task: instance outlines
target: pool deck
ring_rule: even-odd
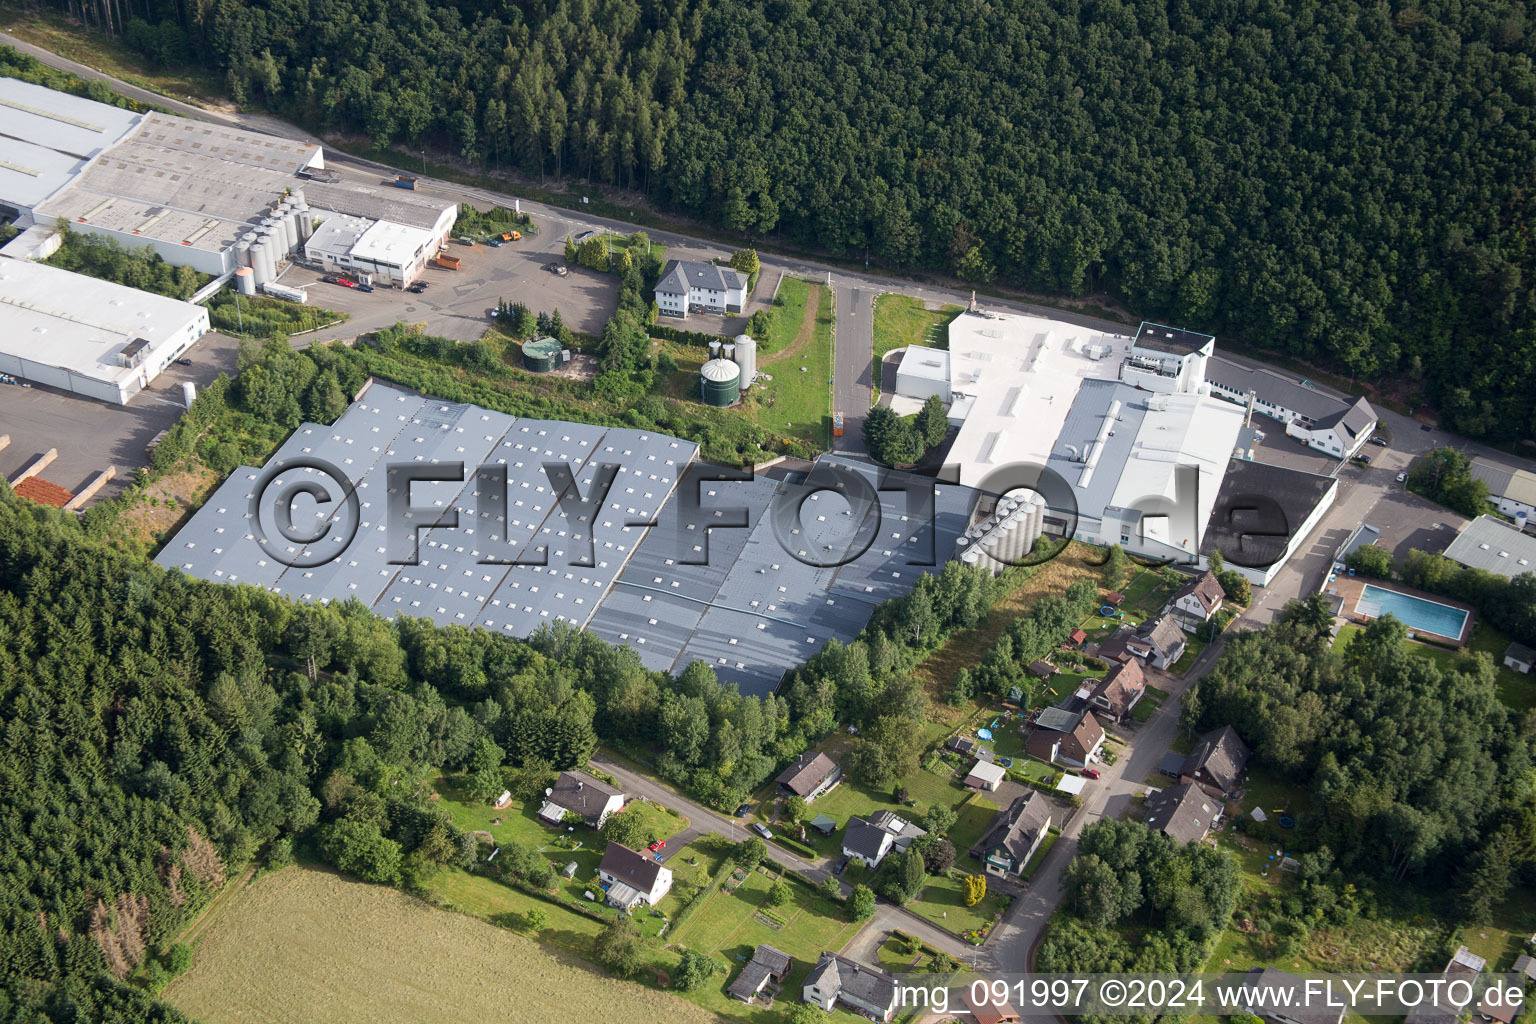
[[[1325,586],[1324,593],[1341,599],[1343,603],[1340,615],[1352,623],[1365,626],[1371,618],[1357,613],[1356,608],[1366,585],[1392,591],[1455,608],[1468,613],[1460,636],[1452,637],[1410,627],[1410,632],[1442,644],[1460,647],[1469,642],[1476,617],[1476,610],[1468,604],[1418,590],[1399,583],[1342,574]]]

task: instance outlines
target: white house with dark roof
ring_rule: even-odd
[[[1326,394],[1308,382],[1286,377],[1272,370],[1248,367],[1219,357],[1212,357],[1205,366],[1205,380],[1214,395],[1245,407],[1252,398],[1253,410],[1284,424],[1288,435],[1314,448],[1344,459],[1356,453],[1368,439],[1378,419],[1374,410],[1364,398],[1342,399]]]
[[[1166,609],[1186,632],[1194,632],[1220,609],[1224,600],[1223,588],[1212,571],[1207,570],[1183,586],[1170,600]]]
[[[1357,398],[1349,405],[1309,424],[1296,419],[1287,425],[1287,435],[1302,441],[1312,448],[1343,459],[1353,456],[1363,447],[1375,429],[1378,417],[1374,410],[1364,398]]]
[[[880,810],[865,819],[851,817],[848,822],[842,844],[842,854],[873,869],[890,853],[905,851],[914,839],[927,834],[925,830],[887,810]]]
[[[642,902],[655,907],[671,888],[673,872],[648,855],[628,848],[618,843],[609,842],[599,866],[599,879],[606,887],[608,904],[628,912]]]
[[[1518,642],[1512,642],[1507,648],[1503,656],[1503,662],[1504,666],[1522,674],[1530,674],[1534,665],[1536,665],[1536,651]]]
[[[1187,639],[1182,629],[1173,615],[1165,614],[1155,620],[1149,620],[1125,640],[1125,649],[1157,668],[1169,669],[1182,655],[1187,645]]]
[[[733,268],[698,261],[670,261],[654,289],[659,314],[684,318],[691,312],[705,312],[719,314],[742,312],[746,299],[747,277]]]
[[[897,979],[888,973],[831,952],[823,952],[819,961],[806,978],[803,988],[803,1000],[829,1012],[840,1002],[873,1019],[884,1022],[891,1021],[897,1002]]]
[[[1020,877],[1031,859],[1040,848],[1053,822],[1054,806],[1048,798],[1038,791],[1032,791],[1027,795],[1016,798],[1010,806],[997,812],[987,831],[969,850],[970,855],[981,860],[989,875]]]
[[[622,809],[625,803],[624,793],[584,772],[566,771],[558,776],[554,786],[547,790],[539,814],[540,818],[556,825],[563,822],[567,813],[575,813],[594,828],[600,827],[610,815]]]

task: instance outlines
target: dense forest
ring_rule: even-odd
[[[1028,0],[1002,5],[896,0],[613,0],[544,0],[529,4],[363,0],[51,1],[98,29],[120,33],[151,62],[178,64],[194,53],[225,73],[231,95],[318,129],[367,136],[376,144],[438,145],[492,165],[585,179],[646,193],[658,205],[752,236],[907,267],[1079,296],[1107,289],[1133,310],[1328,364],[1359,377],[1397,376],[1422,389],[1456,431],[1503,440],[1536,436],[1536,338],[1529,170],[1536,158],[1536,42],[1525,7],[1513,0],[1392,0],[1378,4],[1208,0]]]
[[[1394,884],[1410,878],[1451,878],[1464,917],[1484,922],[1519,878],[1536,878],[1536,771],[1532,767],[1536,714],[1515,715],[1494,694],[1492,660],[1481,654],[1448,671],[1405,649],[1406,627],[1389,615],[1370,623],[1339,655],[1331,652],[1330,613],[1318,597],[1291,604],[1270,629],[1235,634],[1217,665],[1184,696],[1184,724],[1201,732],[1230,723],[1253,748],[1256,763],[1306,791],[1310,804],[1287,843],[1295,850],[1328,851],[1340,870]]]

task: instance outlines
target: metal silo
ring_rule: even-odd
[[[302,188],[295,188],[290,191],[288,198],[293,202],[295,206],[300,206],[306,204],[306,198]]]
[[[557,339],[550,337],[542,337],[525,342],[522,346],[523,364],[525,369],[537,373],[546,373],[552,371],[559,365],[561,358],[561,344]]]
[[[240,294],[250,296],[255,294],[254,274],[251,268],[246,265],[235,270],[235,281]]]
[[[709,405],[720,407],[735,405],[740,399],[740,368],[732,361],[716,358],[705,363],[701,369],[701,385],[703,401]]]
[[[255,286],[260,286],[271,279],[270,268],[265,256],[265,239],[259,235],[251,246],[249,252]]]
[[[756,370],[756,342],[749,335],[741,334],[736,337],[734,342],[735,348],[734,359],[740,369],[741,390],[745,391],[750,389],[755,378]]]
[[[295,207],[296,221],[301,245],[309,240],[313,232],[313,220],[309,206],[302,201],[297,201]]]
[[[251,242],[243,237],[233,245],[235,264],[238,267],[249,268],[250,264],[250,254]]]
[[[264,273],[267,281],[276,280],[276,265],[277,257],[276,250],[279,244],[272,229],[263,229],[258,235],[258,244]],[[258,284],[266,283],[258,280]]]

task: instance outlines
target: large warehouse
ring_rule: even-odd
[[[151,247],[169,262],[217,276],[251,265],[258,285],[277,278],[290,255],[310,237],[313,224],[339,214],[368,221],[355,260],[388,264],[400,250],[388,241],[408,237],[412,248],[446,242],[457,215],[457,204],[421,194],[358,184],[310,180],[309,173],[325,166],[321,146],[224,125],[157,113],[138,114],[8,78],[0,78],[0,135],[7,136],[7,155],[0,169],[0,204],[39,224],[67,221],[74,230],[108,236],[131,248]],[[354,254],[342,250],[332,262],[340,266]],[[386,273],[382,283],[409,283]],[[399,259],[402,272],[413,261]]]
[[[357,600],[384,616],[403,614],[524,636],[546,623],[569,622],[634,650],[650,668],[677,671],[701,659],[746,693],[764,694],[829,639],[852,640],[878,603],[907,592],[919,576],[947,560],[975,495],[968,489],[913,481],[936,492],[934,517],[906,507],[903,492],[881,493],[878,518],[868,501],[828,492],[806,497],[797,519],[767,514],[776,492],[797,486],[794,480],[727,480],[740,473],[699,464],[694,443],[646,431],[527,419],[419,396],[375,381],[333,426],[302,425],[268,465],[298,458],[322,459],[359,484],[356,536],[337,558],[334,538],[349,535],[347,514],[301,498],[293,519],[302,536],[315,536],[334,511],[336,529],[311,550],[282,542],[268,507],[259,518],[267,535],[283,544],[281,560],[257,542],[248,515],[262,470],[237,469],[157,556],[157,563],[207,580],[251,584],[308,601]],[[385,524],[389,464],[439,461],[502,465],[508,478],[504,528],[488,515],[480,479],[413,485],[410,504],[459,514],[459,527],[420,531],[420,565],[390,564]],[[585,497],[604,462],[619,466],[604,507],[587,533],[561,513],[545,466],[565,464]],[[308,468],[279,471],[265,497],[312,478],[332,490],[337,485]],[[829,460],[870,483],[866,495],[876,494],[871,467]],[[859,556],[843,566],[813,567],[846,558],[851,544]]]
[[[6,328],[0,332],[0,372],[113,403],[124,404],[210,328],[207,308],[32,262],[0,258],[0,316]]]
[[[1119,544],[1134,555],[1192,565],[1205,564],[1216,542],[1232,567],[1266,586],[1332,503],[1337,490],[1331,479],[1287,470],[1234,472],[1256,441],[1241,407],[1214,397],[1207,379],[1216,343],[1210,335],[1145,322],[1130,337],[1034,316],[968,310],[950,321],[947,351],[915,346],[901,352],[892,407],[906,412],[933,394],[949,403],[949,419],[960,426],[946,458],[946,472],[960,483],[994,493],[1020,488],[1010,476],[1020,466],[1047,466],[1063,484],[1042,486],[1044,532],[1102,545]],[[1232,517],[1259,501],[1266,512],[1261,542]],[[1230,477],[1244,481],[1241,490],[1226,485]]]

